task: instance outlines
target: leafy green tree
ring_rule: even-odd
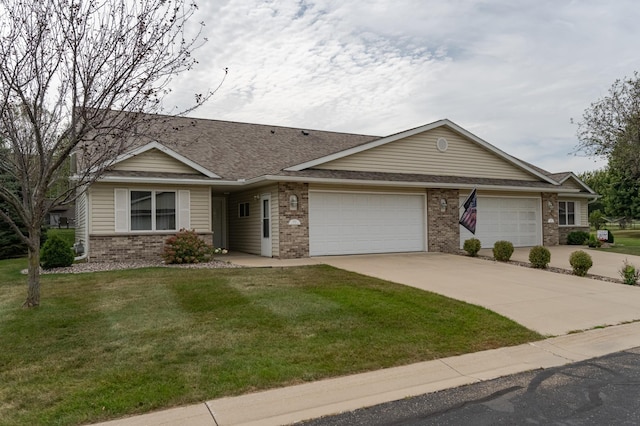
[[[578,177],[601,197],[595,201],[588,204],[589,213],[598,210],[602,212],[606,210],[605,206],[606,202],[606,194],[609,188],[609,183],[610,177],[608,168],[585,172],[580,174]]]
[[[629,171],[622,170],[618,168],[615,168],[610,171],[610,181],[607,192],[605,194],[605,213],[609,216],[620,219],[620,224],[623,228],[634,219],[640,217],[640,181]]]
[[[617,162],[616,166],[625,170],[633,176],[640,176],[640,74],[636,71],[632,77],[626,77],[615,81],[609,90],[608,95],[591,104],[584,112],[581,120],[578,124],[578,130],[577,134],[579,142],[577,150],[586,153],[587,155],[603,157]]]
[[[46,1],[0,0],[0,140],[4,141],[6,149],[0,159],[0,167],[18,184],[19,192],[0,184],[0,198],[8,208],[0,210],[0,216],[28,247],[27,297],[23,306],[31,307],[40,305],[40,246],[42,225],[51,209],[71,202],[91,183],[100,177],[120,154],[150,136],[160,140],[162,135],[153,134],[151,113],[164,113],[163,100],[169,92],[171,78],[192,68],[196,62],[192,52],[201,45],[201,25],[188,26],[197,6],[185,0],[68,0]],[[60,185],[67,173],[68,157],[74,153],[78,154],[78,166],[69,185]],[[184,114],[205,102],[215,91],[195,95],[193,106],[181,110],[171,109],[172,114]]]
[[[589,215],[589,223],[595,230],[599,230],[606,222],[606,220],[603,216],[601,211],[599,210],[593,210]]]

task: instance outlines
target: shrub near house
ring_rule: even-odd
[[[572,253],[569,260],[571,265],[573,269],[573,273],[578,276],[586,276],[588,271],[592,266],[593,264],[591,256],[587,253],[581,250]]]
[[[514,247],[512,243],[508,241],[497,241],[494,245],[493,252],[494,258],[498,261],[502,261],[506,262],[509,261],[514,251]]]
[[[543,246],[534,246],[530,251],[529,256],[529,260],[533,268],[546,269],[551,259],[551,255],[550,250]]]
[[[71,248],[63,239],[56,235],[53,235],[47,239],[42,249],[41,256],[41,264],[44,269],[50,269],[60,267],[66,267],[72,265],[75,257]]]
[[[199,237],[195,231],[182,229],[175,236],[169,237],[166,241],[163,254],[163,258],[166,263],[175,264],[201,263],[210,260],[213,248],[207,244]]]

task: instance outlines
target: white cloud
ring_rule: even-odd
[[[456,1],[372,0],[366,3],[346,0],[292,1],[231,0],[202,5],[198,19],[206,22],[207,45],[196,53],[200,61],[198,69],[177,79],[174,102],[187,103],[193,94],[218,85],[225,67],[229,68],[227,79],[213,100],[193,114],[200,117],[382,135],[390,134],[446,117],[507,152],[551,171],[573,170],[579,172],[602,166],[589,159],[569,156],[577,142],[571,118],[579,118],[586,107],[604,94],[613,81],[640,69],[636,43],[640,35],[640,9],[632,1],[547,1],[529,2],[460,0]]]

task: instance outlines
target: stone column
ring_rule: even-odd
[[[559,245],[559,227],[558,198],[557,193],[541,193],[542,205],[542,222],[543,244],[545,246],[554,246]]]
[[[287,182],[278,184],[279,222],[279,257],[283,259],[300,258],[309,257],[309,208],[308,183],[297,183]]]
[[[459,190],[455,189],[429,189],[427,192],[427,221],[428,251],[455,253],[460,251],[459,208]],[[443,204],[442,200],[446,201],[446,208]]]

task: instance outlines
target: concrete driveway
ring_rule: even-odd
[[[640,320],[640,288],[540,270],[463,256],[437,253],[413,253],[407,254],[365,255],[314,258],[314,260],[347,270],[415,287],[488,308],[544,335],[561,335],[573,331],[636,320]],[[627,255],[616,255],[608,260],[608,266],[602,270],[611,272],[613,267],[619,268]],[[552,254],[552,262],[561,262],[562,255],[559,251],[556,255]],[[599,261],[595,259],[593,273],[601,273],[597,266]]]

